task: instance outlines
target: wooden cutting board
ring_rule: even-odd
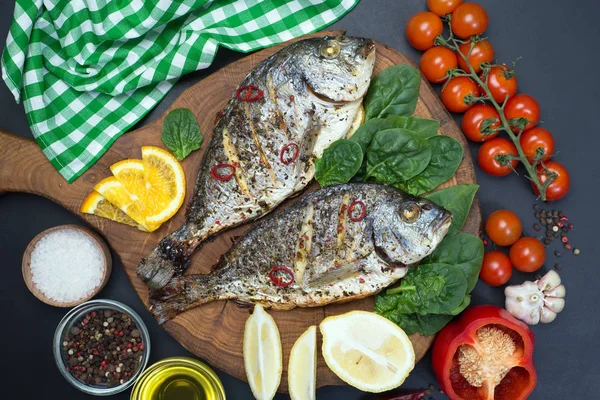
[[[27,192],[47,197],[80,216],[101,233],[119,256],[135,290],[147,306],[148,289],[136,276],[136,267],[141,258],[152,250],[164,236],[180,227],[184,221],[185,206],[156,232],[148,233],[101,218],[79,213],[81,203],[98,181],[110,175],[109,165],[127,158],[141,158],[141,147],[148,144],[165,148],[160,138],[164,116],[174,108],[189,108],[194,112],[205,138],[203,148],[190,155],[183,163],[188,183],[186,205],[191,196],[203,154],[210,140],[217,112],[223,109],[246,74],[260,62],[284,46],[279,45],[250,55],[218,71],[185,91],[159,119],[133,132],[123,135],[92,168],[72,184],[68,184],[48,161],[34,141],[20,138],[0,131],[0,191]],[[228,301],[218,301],[193,309],[164,324],[164,328],[187,349],[215,367],[242,380],[246,379],[243,365],[242,344],[244,325],[250,311]],[[349,303],[324,307],[271,312],[279,327],[283,348],[284,373],[280,390],[287,390],[286,372],[290,349],[297,338],[311,325],[318,325],[323,318],[357,309],[373,311],[373,297]],[[423,78],[420,89],[420,96],[415,115],[420,117],[441,120],[440,133],[456,138],[465,147],[465,156],[455,176],[442,187],[476,182],[470,153],[464,136],[429,84]],[[211,267],[230,246],[233,239],[253,225],[247,224],[219,235],[215,240],[204,245],[195,255],[188,273],[207,273]],[[406,56],[378,42],[375,74],[395,64],[414,64]],[[344,384],[328,368],[320,355],[318,361],[318,386]],[[463,230],[476,235],[480,234],[481,218],[478,202],[473,207]],[[411,336],[417,359],[421,359],[432,344],[433,337],[424,337],[417,334]],[[314,182],[306,191],[319,188]]]

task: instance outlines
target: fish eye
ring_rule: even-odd
[[[338,57],[340,53],[341,49],[341,48],[338,42],[334,40],[329,40],[322,44],[320,48],[320,52],[321,56],[327,59],[333,59]]]
[[[402,220],[406,223],[411,224],[415,222],[419,217],[421,213],[421,208],[417,204],[413,203],[408,203],[401,208],[400,215]]]

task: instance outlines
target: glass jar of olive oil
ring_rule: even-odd
[[[160,361],[147,368],[134,385],[131,396],[131,400],[225,400],[225,391],[216,373],[206,365],[200,361],[185,357],[172,357]]]

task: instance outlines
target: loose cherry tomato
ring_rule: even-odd
[[[493,251],[485,253],[479,277],[486,283],[491,286],[501,286],[509,281],[513,270],[509,257],[503,253],[498,251]]]
[[[480,95],[480,90],[477,84],[467,77],[462,76],[451,79],[441,91],[441,99],[443,104],[449,111],[459,113],[464,112],[470,108],[472,105],[465,102],[465,96],[470,95],[477,97]]]
[[[549,185],[546,189],[546,200],[551,201],[561,199],[568,193],[570,186],[570,178],[568,172],[565,167],[558,163],[553,161],[550,161],[545,164],[550,171],[558,175]],[[544,184],[548,178],[544,171],[543,167],[540,165],[537,169],[538,178],[541,184]],[[540,195],[539,191],[536,186],[532,183],[535,194]]]
[[[503,162],[503,156],[512,155],[517,155],[517,148],[509,141],[503,138],[494,138],[485,142],[480,148],[478,155],[478,163],[482,170],[487,173],[494,176],[506,176],[514,170],[519,162],[515,159],[508,162]]]
[[[443,24],[440,18],[435,14],[431,12],[421,12],[410,18],[406,26],[406,33],[408,40],[412,46],[419,50],[427,50],[434,46],[434,41],[437,36],[442,34],[443,30]]]
[[[427,2],[429,10],[439,16],[443,16],[448,14],[454,11],[458,5],[460,5],[464,0],[428,0]]]
[[[554,140],[552,134],[544,128],[536,127],[521,134],[520,141],[521,146],[529,161],[532,162],[536,155],[538,147],[542,149],[544,153],[542,160],[545,161],[549,159],[554,152]]]
[[[538,102],[531,96],[524,94],[518,94],[508,100],[505,107],[505,115],[508,120],[521,118],[525,118],[528,122],[523,131],[526,131],[536,126],[540,118],[540,110]],[[512,129],[515,133],[519,132],[520,128],[513,125]]]
[[[498,210],[490,214],[486,222],[485,229],[487,234],[493,242],[500,246],[509,246],[516,242],[520,238],[522,231],[522,224],[518,216],[509,210]]]
[[[506,101],[507,97],[509,98],[515,95],[517,91],[517,79],[513,71],[504,65],[492,67],[489,72],[488,86],[494,100],[500,104],[502,104]]]
[[[469,38],[470,36],[482,34],[487,28],[488,24],[488,15],[484,8],[474,3],[463,3],[456,8],[452,13],[451,24],[452,29],[455,35],[463,39]]]
[[[525,237],[520,239],[511,246],[509,253],[510,260],[516,269],[522,272],[533,272],[539,269],[544,264],[546,256],[545,248],[541,242],[538,239],[529,237]]]
[[[491,44],[486,40],[482,40],[475,44],[468,59],[475,72],[478,73],[482,71],[481,63],[486,62],[491,63],[494,58],[494,50]],[[466,57],[468,56],[471,49],[471,43],[470,42],[459,45],[459,51]],[[471,72],[464,59],[459,54],[458,59],[458,64],[461,69],[467,72]]]
[[[422,56],[420,62],[420,68],[423,74],[429,82],[438,83],[445,81],[447,77],[448,70],[455,68],[457,68],[457,58],[454,52],[447,48],[439,46],[435,46],[426,51]]]
[[[487,133],[481,129],[484,120],[488,119],[497,121],[491,124],[488,129],[497,129],[501,124],[499,115],[495,108],[491,106],[482,104],[476,104],[466,111],[462,120],[462,129],[466,137],[472,141],[477,142],[483,142],[491,139],[497,136],[500,132]]]

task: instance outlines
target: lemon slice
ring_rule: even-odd
[[[87,196],[84,200],[80,209],[80,212],[94,215],[120,223],[132,226],[144,231],[145,229],[117,207],[116,207],[101,195],[94,191]]]
[[[175,157],[167,151],[156,147],[148,146],[142,147],[142,154],[145,188],[145,198],[148,211],[146,217],[147,225],[160,224],[171,218],[180,208],[185,198],[186,182],[184,171],[181,165]]]
[[[401,385],[415,366],[415,356],[412,344],[403,330],[390,321],[374,313],[362,311],[353,311],[342,315],[329,317],[321,322],[320,327],[323,337],[322,354],[329,368],[341,379],[353,386],[363,391],[377,393],[393,389]]]
[[[365,122],[365,113],[364,106],[361,104],[349,129],[347,133],[346,134],[346,138],[348,139],[352,137],[356,132],[361,125]]]
[[[288,381],[289,393],[292,400],[314,400],[316,396],[316,364],[317,360],[316,347],[316,326],[311,326],[298,338],[291,350],[288,368]]]
[[[271,316],[265,312],[261,305],[256,305],[253,313],[248,319],[245,326],[243,348],[244,364],[249,385],[256,400],[268,400],[273,398],[280,383],[282,371],[282,352],[279,332],[275,322]]]

